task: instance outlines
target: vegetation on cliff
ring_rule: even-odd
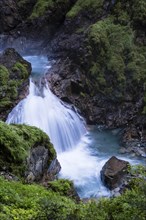
[[[27,13],[28,17],[25,18],[32,19],[33,19],[41,17],[46,15],[46,17],[48,12],[48,14],[50,13],[56,10],[57,10],[63,6],[71,4],[69,0],[56,0],[58,1],[54,0],[33,0],[30,4],[30,1],[26,0],[20,0],[18,4],[18,5],[21,11],[22,9],[23,11],[23,7],[27,7],[26,9],[27,11],[27,8],[31,6],[31,8],[30,12]],[[64,11],[60,12],[63,13],[63,12]]]
[[[67,18],[73,18],[77,16],[78,14],[83,12],[84,14],[86,10],[87,11],[90,11],[92,14],[92,12],[96,13],[100,15],[100,12],[102,12],[102,8],[103,6],[104,0],[89,0],[91,1],[87,0],[77,0],[71,9],[67,14]]]
[[[126,98],[126,94],[130,93],[131,97],[135,91],[143,89],[143,85],[146,80],[146,48],[138,47],[135,43],[134,35],[134,31],[128,26],[124,26],[119,24],[115,24],[112,19],[106,19],[96,23],[90,27],[88,36],[89,38],[89,42],[90,48],[88,45],[90,61],[89,65],[91,78],[96,84],[94,88],[95,93],[98,91],[107,95],[112,99],[122,99]]]
[[[28,83],[28,79],[31,71],[31,64],[26,61],[13,49],[7,49],[7,50],[3,52],[0,56],[0,119],[4,119],[7,117],[8,113],[15,105],[19,101],[21,97],[21,93],[25,93],[24,92]]]
[[[1,25],[0,31],[1,33],[13,30],[16,36],[22,33],[19,28],[14,31],[18,24],[22,23],[22,30],[28,34],[26,28],[29,24],[33,34],[34,29],[39,25],[50,32],[49,25],[51,23],[57,40],[50,44],[48,35],[43,43],[49,42],[49,49],[52,48],[53,53],[55,59],[61,56],[65,57],[66,62],[61,62],[61,67],[58,72],[62,71],[64,78],[63,67],[64,63],[68,63],[67,58],[71,60],[72,65],[70,69],[71,74],[75,73],[85,75],[83,82],[78,76],[75,84],[73,81],[72,85],[79,85],[80,103],[85,99],[85,106],[88,106],[89,101],[94,102],[95,112],[93,116],[98,115],[96,122],[100,122],[99,118],[104,120],[102,122],[107,123],[109,118],[110,125],[119,126],[126,124],[142,112],[146,115],[146,30],[146,0],[120,0],[114,1],[104,0],[78,0],[74,1],[64,0],[19,0],[18,5],[16,1],[1,1],[2,11],[0,15]],[[70,198],[70,188],[72,184],[68,181],[60,180],[53,182],[47,184],[47,189],[37,185],[27,185],[20,182],[9,181],[1,177],[0,180],[0,218],[5,220],[10,219],[42,219],[87,220],[91,219],[100,220],[121,220],[125,219],[129,220],[134,219],[144,220],[146,215],[146,193],[145,170],[141,173],[133,177],[128,189],[119,197],[110,199],[106,198],[99,201],[90,201],[85,204],[81,202],[78,204]],[[31,128],[25,125],[7,125],[0,121],[0,171],[8,173],[11,172],[16,175],[22,177],[26,168],[26,160],[31,149],[35,148],[39,145],[43,145],[49,150],[50,156],[50,162],[56,155],[54,150],[48,139],[47,135],[35,128]],[[19,56],[13,50],[8,50],[0,60],[0,103],[1,119],[6,118],[7,114],[20,99],[21,93],[27,84],[27,80],[31,70],[30,65]],[[92,117],[92,112],[93,106],[85,111]],[[75,94],[75,105],[77,101],[77,94]],[[14,7],[10,7],[12,2],[14,3]],[[9,7],[3,7],[4,3]],[[57,26],[53,26],[57,20]],[[68,78],[70,74],[66,74]],[[141,98],[143,101],[141,105]]]
[[[40,146],[44,146],[48,151],[49,158],[48,161],[48,168],[52,160],[56,158],[56,153],[54,149],[52,144],[51,144],[47,135],[39,129],[25,125],[8,125],[3,122],[0,122],[0,135],[1,133],[0,142],[0,170],[6,170],[20,177],[24,177],[24,175],[27,169],[27,159],[30,155],[30,151],[40,145]]]

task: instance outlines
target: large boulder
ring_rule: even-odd
[[[0,172],[4,172],[11,173],[16,176],[24,178],[27,182],[40,181],[44,181],[45,179],[50,180],[54,179],[56,175],[60,170],[60,165],[56,158],[56,153],[47,135],[39,129],[35,127],[31,127],[26,125],[8,125],[3,122],[0,122],[0,135],[1,133],[0,142]]]
[[[28,93],[29,75],[30,77],[31,69],[31,64],[22,58],[14,49],[10,48],[8,48],[1,54],[0,55],[0,118],[1,120],[5,120],[7,118],[8,114],[13,108],[21,99],[25,98]]]
[[[102,169],[101,172],[101,179],[105,186],[106,186],[111,190],[115,188],[116,188],[122,184],[123,177],[127,174],[128,170],[129,162],[122,160],[119,159],[114,156],[112,156],[105,164]]]

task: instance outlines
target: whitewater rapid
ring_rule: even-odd
[[[47,83],[41,83],[41,77],[45,75],[45,72],[49,70],[50,65],[46,57],[40,56],[28,56],[24,58],[32,63],[32,75],[30,79],[29,95],[16,106],[9,115],[6,122],[9,124],[11,123],[20,124],[26,124],[38,127],[47,133],[56,150],[58,159],[61,165],[61,171],[59,174],[59,178],[66,178],[73,181],[78,193],[81,198],[85,198],[106,196],[110,196],[110,191],[101,183],[100,172],[105,162],[109,159],[111,155],[116,155],[119,144],[116,133],[113,134],[109,131],[100,132],[97,126],[93,131],[88,131],[85,121],[78,113],[75,107],[67,104],[58,99],[50,90]]]

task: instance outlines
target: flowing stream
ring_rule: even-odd
[[[107,160],[113,155],[118,155],[119,142],[118,137],[118,130],[111,131],[107,130],[103,130],[100,126],[87,127],[85,122],[74,107],[63,102],[52,93],[46,84],[42,85],[39,81],[40,77],[50,68],[46,57],[40,56],[27,56],[23,58],[32,63],[32,75],[30,81],[29,95],[16,106],[8,116],[7,123],[26,124],[35,126],[40,128],[47,133],[57,152],[57,156],[62,168],[58,178],[65,178],[73,180],[78,193],[81,198],[97,197],[104,196],[110,196],[110,191],[105,187],[103,185],[100,179],[100,171]],[[37,80],[37,84],[33,82]]]

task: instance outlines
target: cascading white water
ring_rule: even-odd
[[[12,111],[9,115],[7,121],[8,124],[13,123],[22,124],[26,124],[35,126],[41,129],[47,133],[57,152],[58,153],[69,149],[75,146],[79,141],[81,137],[86,131],[84,124],[82,120],[77,113],[71,109],[71,106],[63,104],[50,90],[46,84],[43,88],[39,90],[39,89],[30,79],[30,85],[29,94],[26,99],[22,100]]]
[[[29,95],[16,106],[8,116],[7,123],[12,123],[21,124],[23,123],[36,126],[40,128],[48,134],[57,152],[57,156],[62,168],[60,173],[60,177],[70,179],[74,181],[76,187],[80,197],[84,198],[106,196],[110,196],[110,191],[106,189],[103,185],[100,178],[100,172],[102,167],[111,155],[117,155],[117,150],[119,145],[115,135],[110,132],[99,132],[99,130],[95,130],[88,132],[86,130],[84,121],[72,107],[72,106],[66,104],[59,100],[50,90],[46,84],[44,87],[35,85],[30,79]],[[46,66],[49,68],[48,62],[46,58],[42,56],[28,56],[24,58],[32,63],[33,75],[38,78],[45,72]]]
[[[60,177],[69,179],[73,180],[80,196],[81,197],[86,197],[106,195],[106,196],[110,194],[108,190],[102,185],[100,178],[100,173],[101,167],[105,160],[99,160],[99,158],[92,155],[91,154],[88,148],[90,142],[91,142],[86,129],[84,120],[80,117],[73,107],[64,103],[57,98],[50,90],[46,84],[44,87],[37,86],[30,80],[29,94],[26,99],[22,100],[12,111],[9,115],[7,121],[8,124],[13,123],[20,124],[24,123],[26,124],[33,125],[40,128],[47,133],[51,140],[57,152],[57,155],[62,168],[60,173]],[[33,76],[39,78],[40,72],[44,73],[47,65],[47,69],[49,66],[45,57],[32,56],[28,56],[24,58],[32,63]]]

